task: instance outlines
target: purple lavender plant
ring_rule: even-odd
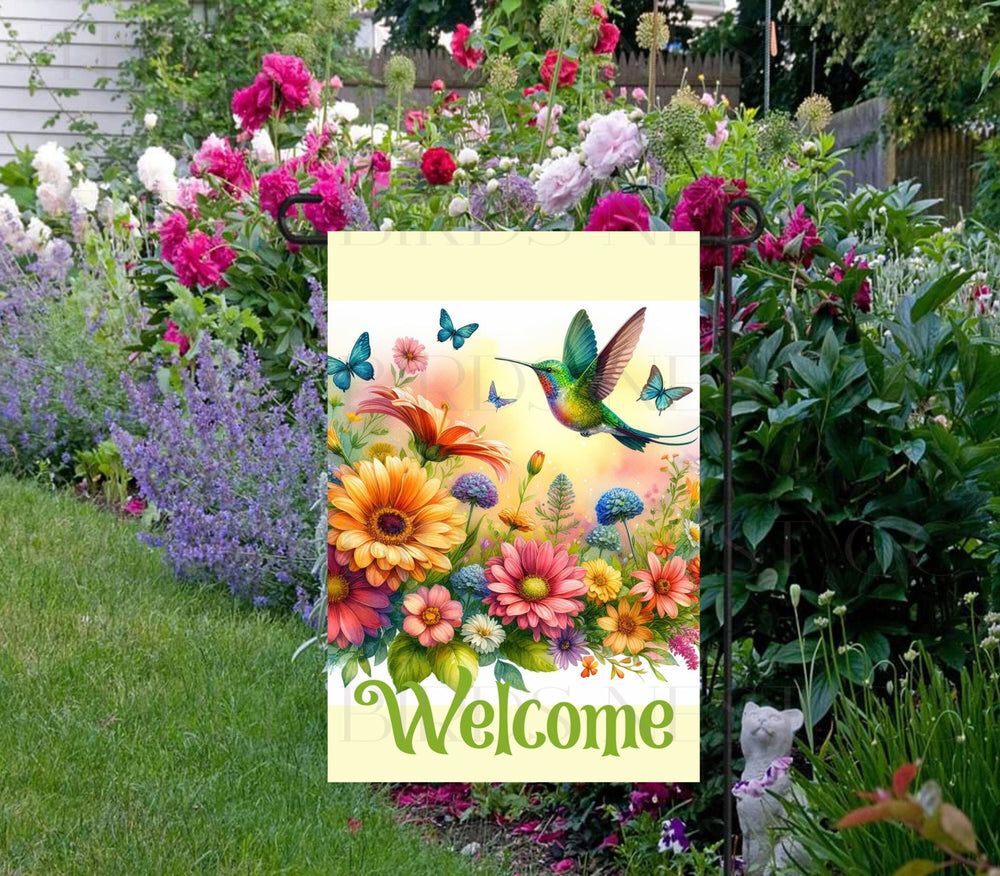
[[[144,431],[138,435],[114,426],[112,434],[143,495],[166,514],[164,529],[157,537],[175,571],[185,577],[223,582],[233,594],[249,599],[266,596],[271,604],[290,606],[296,601],[296,585],[315,590],[310,573],[315,561],[315,529],[316,473],[324,467],[319,423],[323,421],[322,407],[311,382],[306,382],[287,407],[280,405],[261,373],[259,359],[249,347],[240,355],[215,344],[207,344],[196,360],[193,376],[181,371],[181,392],[163,392],[155,384],[127,382],[128,396]]]

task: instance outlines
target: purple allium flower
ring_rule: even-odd
[[[662,853],[669,851],[679,854],[689,850],[691,845],[686,833],[685,823],[679,818],[665,820],[662,824],[662,833],[657,849]]]
[[[552,641],[547,653],[552,656],[554,661],[559,668],[565,670],[574,665],[578,665],[587,650],[585,633],[581,630],[568,626],[560,631],[559,636]]]
[[[453,484],[451,491],[452,496],[464,503],[485,509],[494,507],[498,501],[498,494],[496,486],[486,475],[478,472],[471,472],[460,475]]]
[[[515,225],[536,207],[536,197],[534,187],[529,179],[512,172],[495,179],[498,185],[492,193],[487,193],[487,185],[481,183],[474,186],[470,194],[469,212],[476,219],[481,221],[491,218],[506,225]],[[496,167],[497,162],[495,158],[485,163],[484,168]]]

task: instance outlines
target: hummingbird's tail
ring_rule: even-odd
[[[650,443],[666,446],[683,446],[693,443],[698,440],[697,436],[685,441],[668,441],[663,439],[684,437],[697,431],[699,427],[695,427],[685,432],[674,435],[659,435],[634,429],[624,425],[617,430],[611,433],[618,441],[631,450],[642,451]]]

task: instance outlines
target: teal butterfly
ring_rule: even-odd
[[[501,398],[498,394],[495,385],[495,381],[491,381],[488,398],[487,401],[495,406],[497,410],[516,401],[516,398]]]
[[[451,318],[445,309],[442,308],[440,314],[440,329],[437,336],[439,342],[443,343],[451,339],[454,349],[458,349],[462,347],[467,339],[478,329],[479,323],[472,323],[456,329]]]
[[[693,390],[688,387],[677,387],[665,388],[661,372],[657,366],[653,364],[648,380],[642,389],[638,400],[655,400],[655,405],[660,414],[674,402],[690,394]]]
[[[346,363],[328,355],[328,376],[332,377],[334,383],[341,391],[346,391],[351,385],[352,375],[364,380],[372,380],[374,376],[374,369],[371,363],[367,361],[371,355],[370,341],[368,332],[364,332],[357,340]]]

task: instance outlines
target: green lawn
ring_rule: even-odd
[[[54,495],[32,485],[0,477],[0,874],[254,874],[470,874],[472,865],[446,848],[425,844],[418,831],[397,824],[390,803],[367,786],[328,785],[325,780],[325,697],[317,659],[289,660],[305,633],[302,624],[235,606],[225,594],[201,591],[173,580],[154,552],[137,543],[133,529],[67,495]],[[353,835],[345,824],[350,816],[362,819],[363,827]]]

